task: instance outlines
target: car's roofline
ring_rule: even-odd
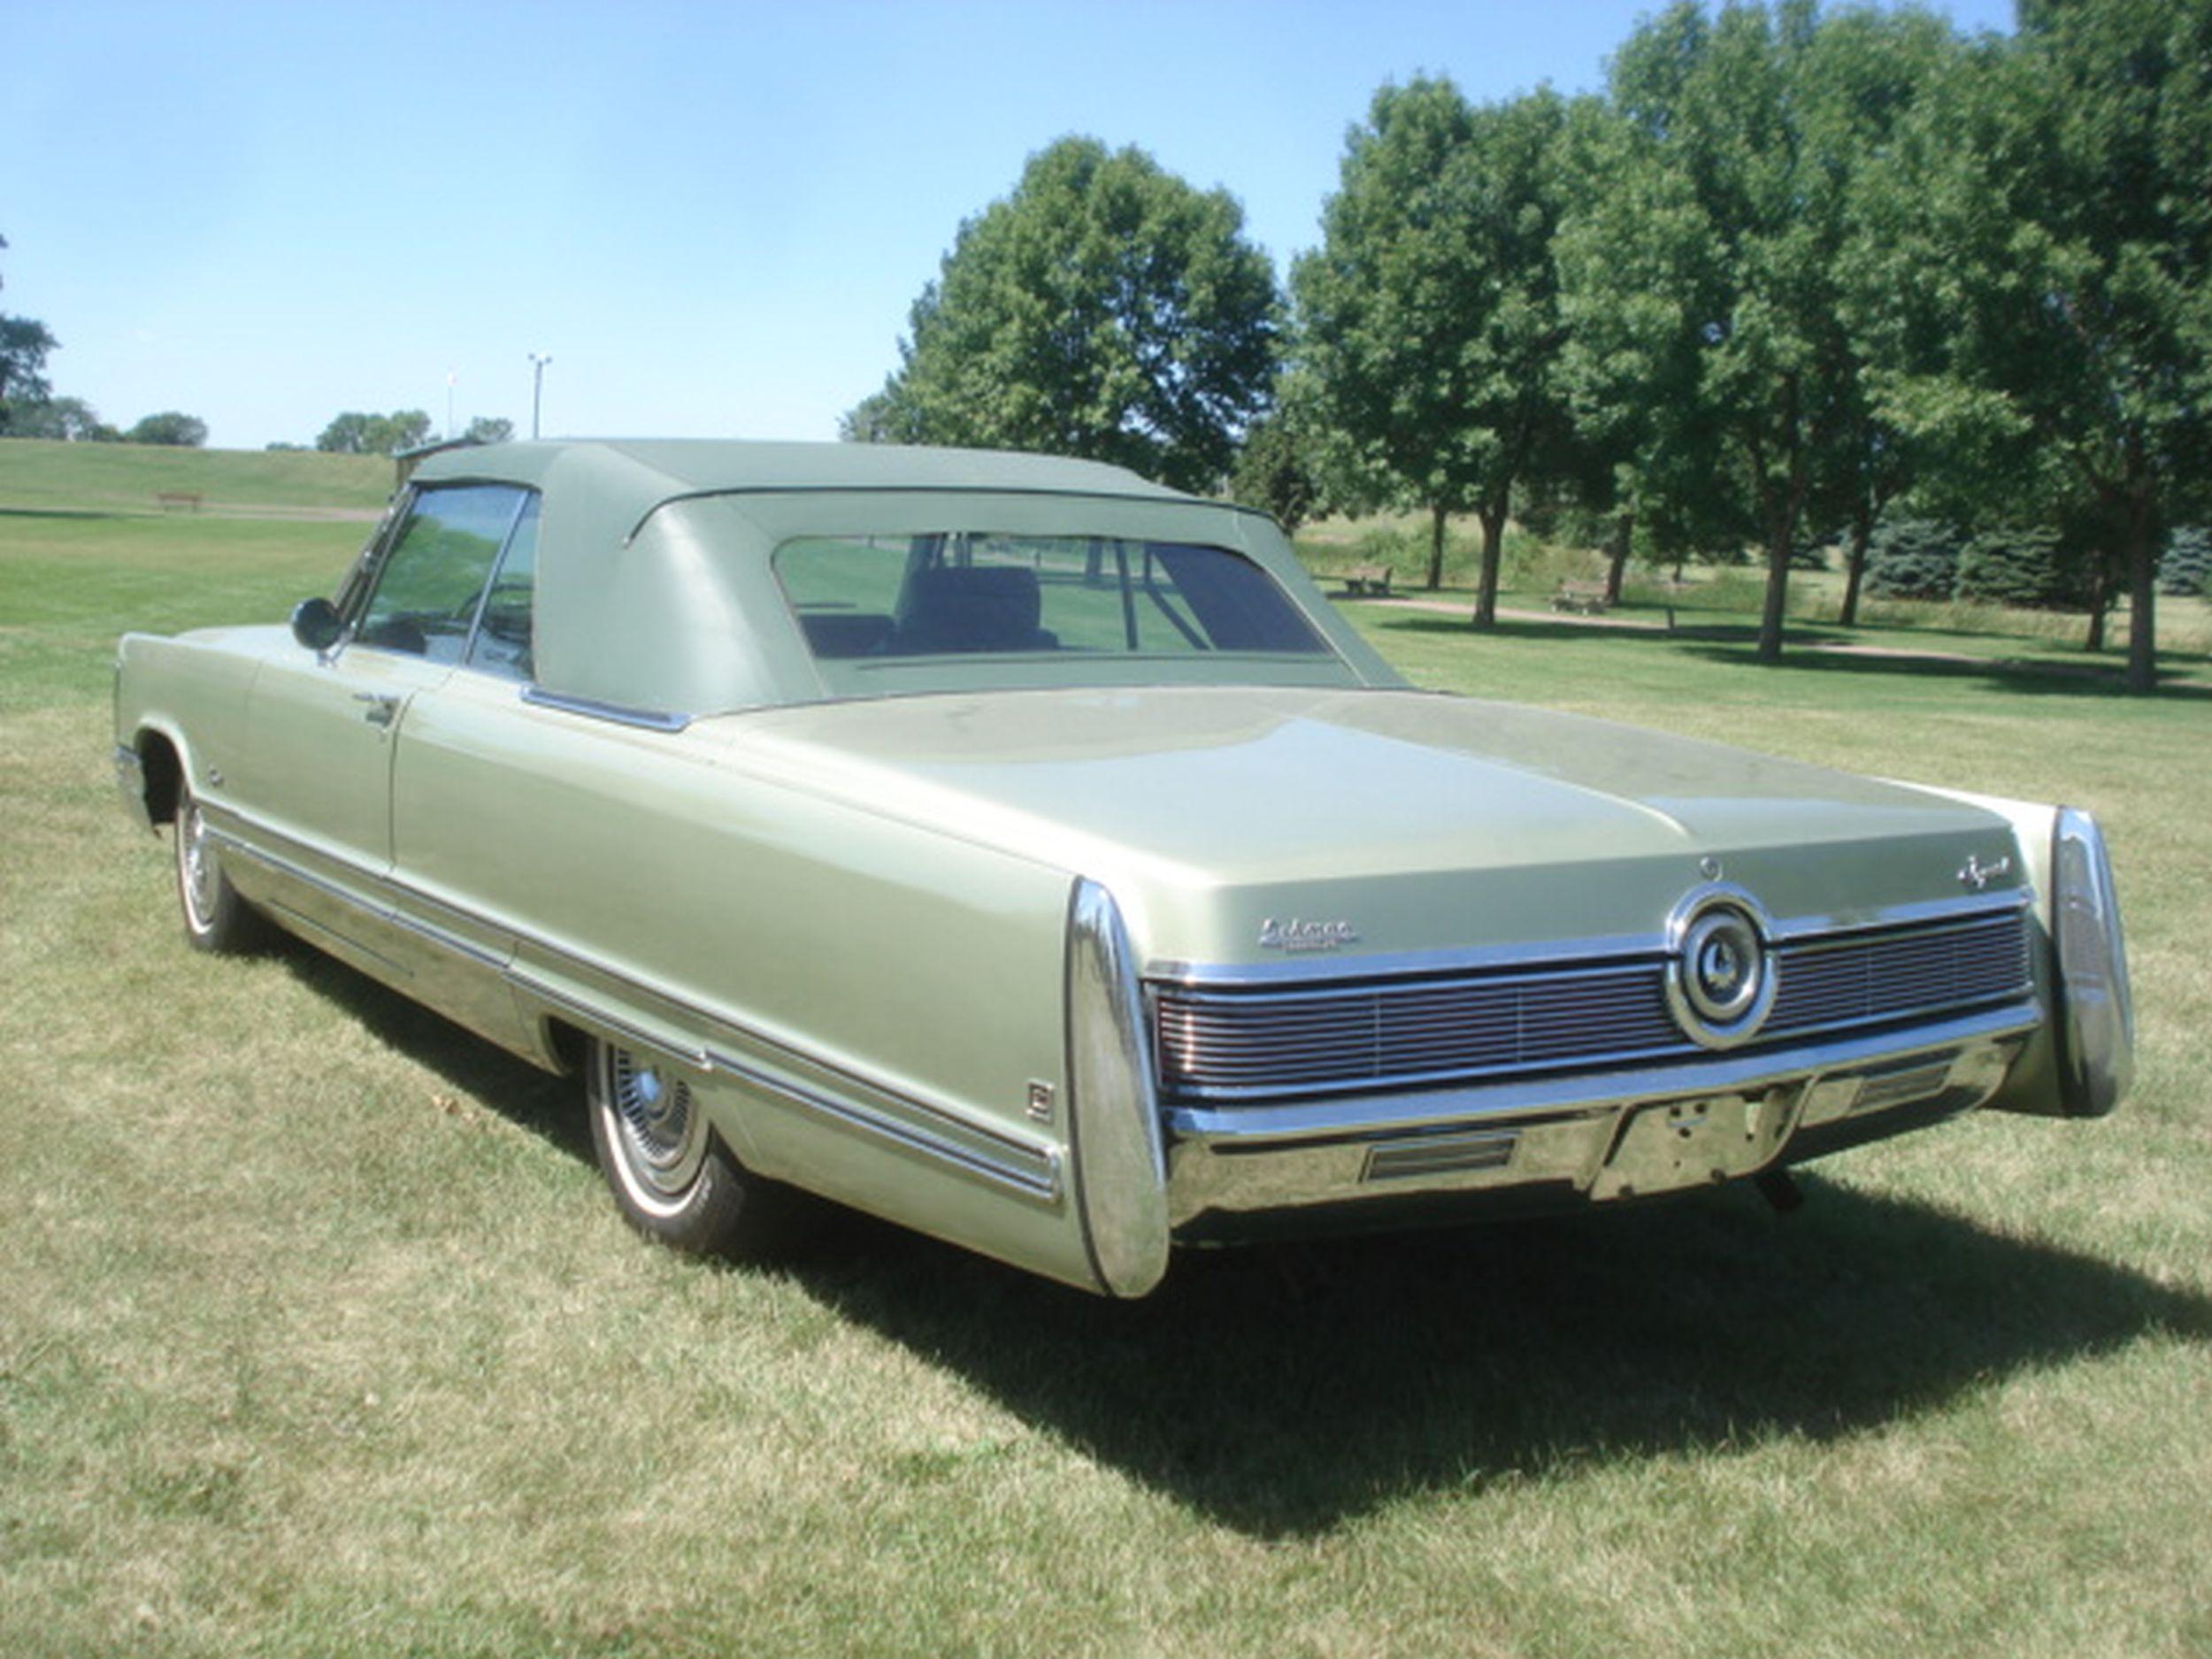
[[[554,474],[586,473],[603,499],[618,499],[623,521],[637,526],[671,501],[729,495],[906,491],[910,492],[1038,495],[1171,503],[1203,502],[1110,464],[1016,452],[902,445],[703,440],[528,441],[452,449],[426,456],[413,475],[419,483],[505,482],[542,488]]]

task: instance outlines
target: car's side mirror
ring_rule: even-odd
[[[312,597],[303,601],[293,611],[290,621],[291,631],[297,642],[320,654],[336,643],[343,631],[342,620],[330,601],[322,597]]]

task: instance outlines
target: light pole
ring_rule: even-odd
[[[553,361],[549,354],[542,355],[533,352],[528,355],[534,372],[532,438],[535,441],[540,435],[540,418],[543,370]]]

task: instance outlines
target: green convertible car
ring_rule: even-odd
[[[116,685],[117,768],[132,810],[173,833],[186,934],[205,950],[236,949],[273,921],[544,1067],[580,1072],[601,1163],[628,1218],[668,1243],[743,1255],[770,1248],[818,1194],[1102,1294],[1146,1294],[1179,1244],[1639,1197],[1748,1176],[1786,1200],[1788,1164],[1980,1107],[2085,1117],[2110,1111],[2131,1079],[2131,1019],[2121,930],[2104,844],[2088,814],[1878,782],[1601,722],[1412,690],[1332,611],[1267,518],[1086,462],[915,448],[674,442],[527,443],[443,450],[423,462],[334,598],[303,602],[290,623],[122,640]]]

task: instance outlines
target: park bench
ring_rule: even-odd
[[[178,509],[196,512],[201,510],[204,499],[202,493],[184,491],[157,491],[154,498],[164,511]]]
[[[1393,572],[1390,567],[1378,565],[1355,566],[1343,575],[1346,594],[1349,596],[1388,596],[1391,591]]]
[[[1563,581],[1553,596],[1551,605],[1554,611],[1601,617],[1609,608],[1605,585],[1600,582]]]

